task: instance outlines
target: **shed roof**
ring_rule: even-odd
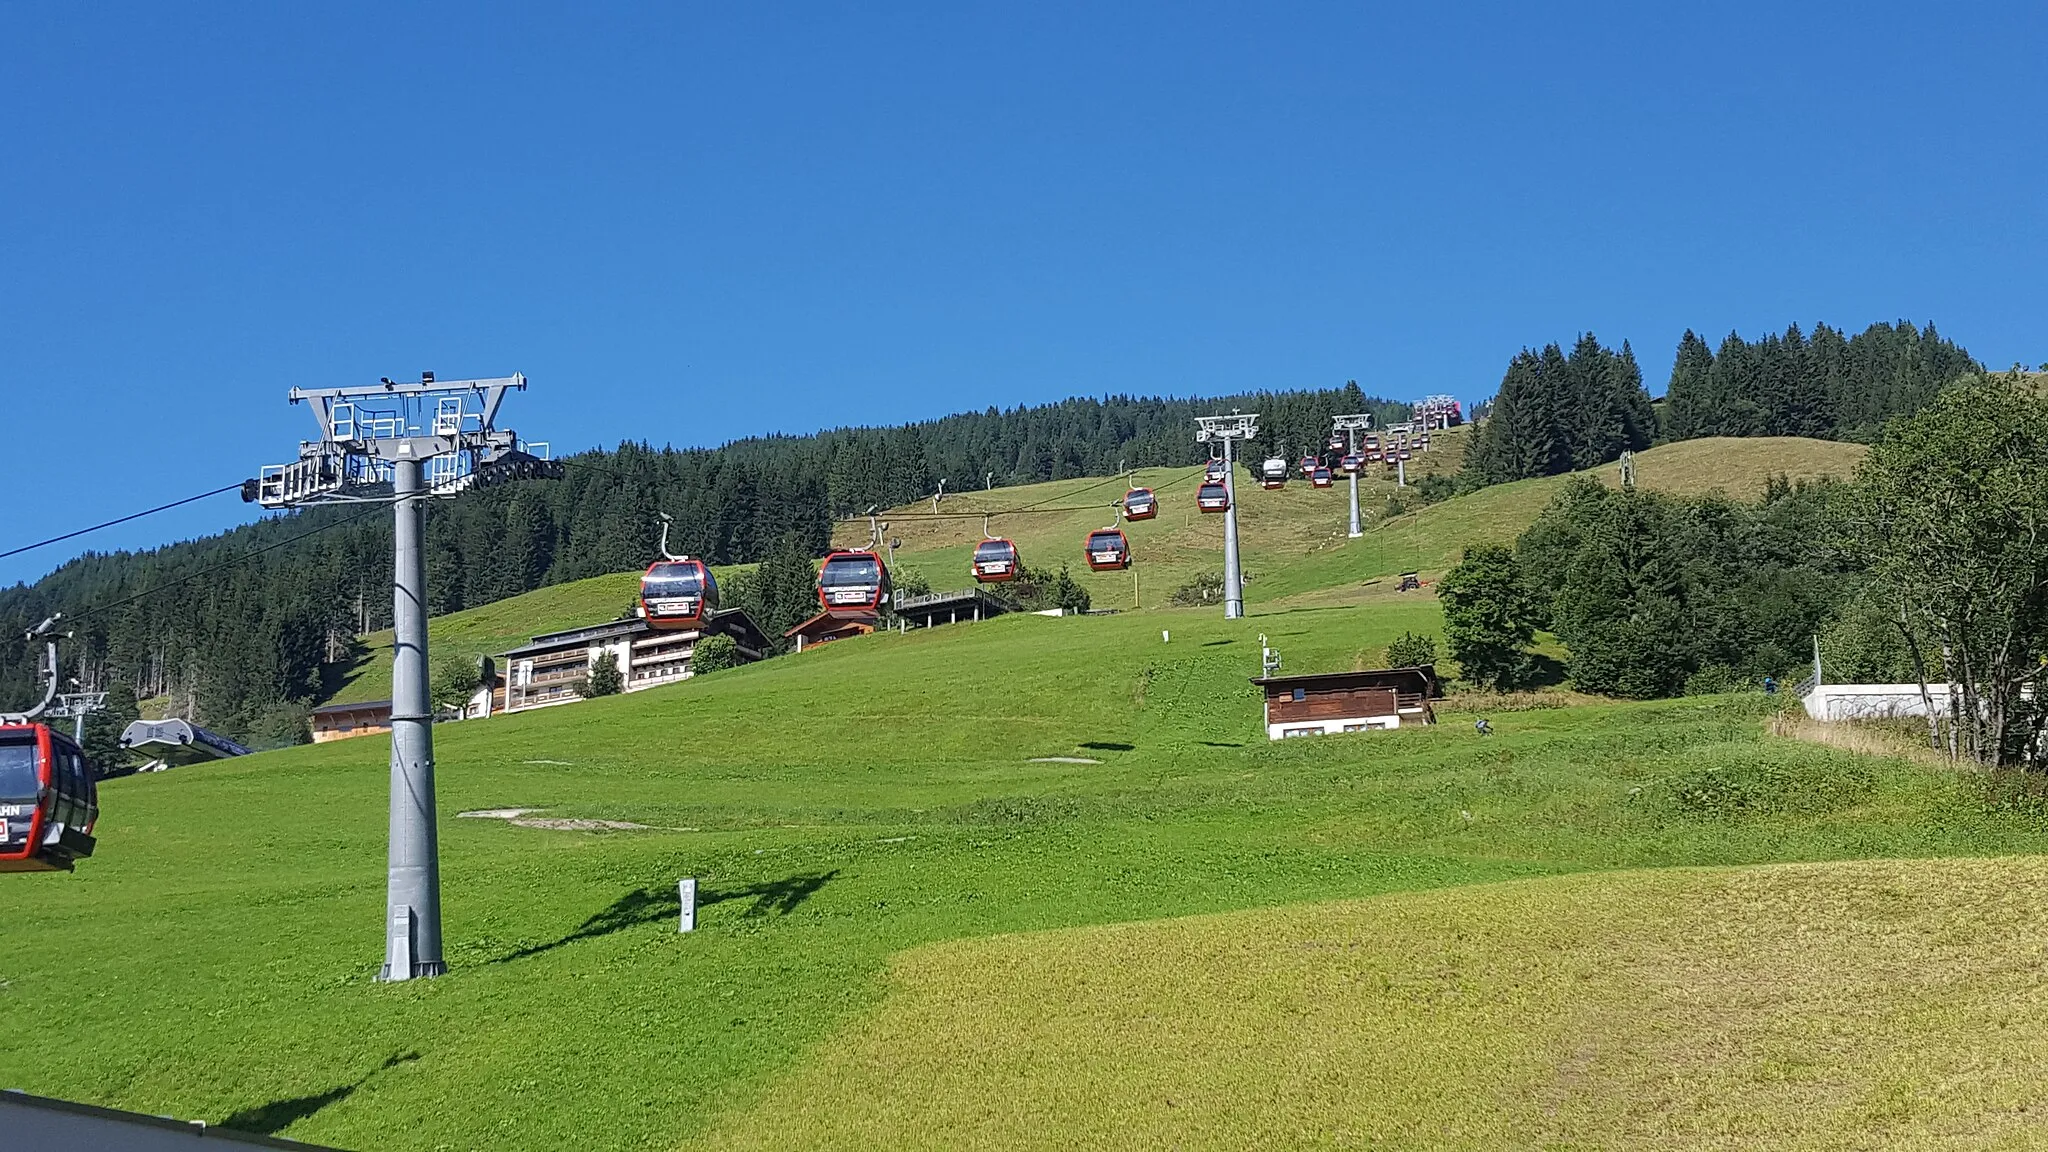
[[[1412,691],[1419,688],[1426,696],[1439,697],[1443,694],[1433,664],[1399,668],[1320,673],[1274,677],[1254,677],[1249,680],[1270,692],[1301,688],[1309,691],[1324,690],[1338,691],[1361,688],[1406,688]]]
[[[585,646],[590,643],[649,630],[645,621],[638,618],[628,618],[579,628],[534,636],[530,643],[502,654],[507,657],[524,656],[579,646]]]
[[[877,623],[877,617],[869,616],[854,618],[833,617],[829,612],[821,612],[792,627],[784,633],[785,637],[807,636],[831,632],[844,628],[862,628],[873,630]]]
[[[393,707],[393,702],[388,700],[365,701],[328,705],[310,710],[309,716],[319,717],[366,711],[374,712],[379,711],[389,713]]]

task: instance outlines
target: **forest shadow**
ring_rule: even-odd
[[[640,888],[624,894],[568,934],[547,943],[524,946],[487,962],[496,965],[548,952],[572,943],[605,936],[634,926],[680,918],[679,894],[673,886]],[[826,873],[803,874],[731,889],[699,887],[697,907],[753,898],[755,904],[742,914],[751,917],[773,913],[787,915],[839,875],[838,868]]]
[[[323,664],[320,669],[320,700],[328,700],[350,685],[366,671],[373,655],[372,650],[358,638],[351,638],[340,659]]]
[[[407,1052],[394,1055],[353,1082],[335,1087],[320,1093],[282,1099],[237,1111],[219,1123],[219,1127],[269,1136],[346,1098],[365,1085],[378,1073],[421,1058],[418,1052]]]
[[[1521,686],[1528,688],[1552,688],[1564,684],[1568,677],[1568,669],[1563,662],[1553,657],[1538,653],[1530,653],[1526,673],[1526,679]]]

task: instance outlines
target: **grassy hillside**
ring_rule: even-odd
[[[643,693],[437,730],[448,977],[402,986],[374,984],[381,942],[388,743],[371,737],[108,783],[100,852],[73,875],[7,877],[0,986],[16,1018],[65,1021],[66,1062],[24,1045],[0,1046],[0,1084],[365,1149],[664,1147],[824,1134],[808,1101],[868,1073],[889,1024],[931,1010],[928,975],[975,1003],[991,982],[924,946],[987,947],[963,955],[1034,980],[1040,945],[1001,937],[1591,871],[1852,858],[2048,853],[2048,826],[2026,812],[1986,804],[1971,782],[1919,766],[1764,738],[1755,703],[1737,698],[1497,714],[1491,739],[1454,713],[1435,729],[1268,744],[1250,685],[1263,631],[1296,671],[1356,667],[1402,629],[1435,629],[1433,602],[1410,599],[1225,622],[1212,611],[1099,618],[1010,617],[983,624],[856,640]],[[1257,981],[1170,960],[1078,974],[1070,1018],[1103,1019],[1104,1002],[1156,1003],[1164,976],[1185,970],[1190,1007],[1227,997],[1243,1011],[1190,1073],[1190,1101],[1213,1117],[1217,1062],[1259,1033],[1304,1035],[1304,1003],[1329,1023],[1295,1064],[1236,1067],[1245,1118],[1202,1139],[1241,1146],[1331,1141],[1350,1103],[1309,1124],[1345,1076],[1458,1048],[1430,1031],[1471,1017],[1410,1014],[1394,1036],[1371,1031],[1387,1003],[1326,1012],[1302,987],[1345,995],[1383,961],[1389,988],[1416,1007],[1477,1001],[1504,964],[1527,963],[1535,1002],[1496,1020],[1500,1032],[1552,1005],[1611,1007],[1615,982],[1574,983],[1605,932],[1659,980],[1739,970],[1655,951],[1686,932],[1703,889],[1648,881],[1636,920],[1586,914],[1557,928],[1555,956],[1517,951],[1553,910],[1577,907],[1582,889],[1533,889],[1527,903],[1487,893],[1396,905],[1393,913],[1341,908],[1323,929],[1291,913],[1218,930],[1216,948],[1270,935]],[[1123,1078],[1109,1037],[1065,1067],[988,1060],[978,1092],[1037,1103],[1071,1084],[1084,1121],[1143,1136],[1161,1114],[1156,1061]],[[1508,1054],[1509,1088],[1579,1034],[1617,1044],[1552,1069],[1566,1085],[1657,1066],[1659,1039],[1627,1014],[1608,1023],[1570,1015]],[[923,1130],[849,1111],[843,1144],[951,1142],[961,1080],[927,1073],[913,1064],[889,1093],[943,1103]],[[1433,1081],[1406,1072],[1401,1116],[1487,1109],[1486,1074],[1460,1064]],[[1751,900],[1756,948],[1797,952],[1814,933],[1804,903]],[[2002,929],[1951,955],[1972,970],[2034,971],[2035,937]],[[1972,1034],[1931,1010],[1908,1021],[1928,1069],[1957,1067]],[[512,807],[644,825],[639,831],[562,832],[455,814]],[[1914,1085],[1878,1059],[1826,1067],[1875,1102]],[[1200,1022],[1170,1011],[1145,1026],[1163,1053],[1201,1048]],[[673,931],[677,877],[703,879],[702,928],[686,938]],[[1010,1004],[989,1001],[994,1036],[1043,1053]],[[1932,946],[1955,920],[1872,921]],[[1372,926],[1421,916],[1413,952],[1387,952],[1399,935]],[[1880,980],[1891,953],[1846,949],[1839,958]],[[1359,941],[1304,969],[1301,939]],[[1702,1093],[1777,1092],[1702,1070]],[[1432,939],[1479,965],[1469,982],[1429,951]],[[1050,947],[1117,957],[1114,934]],[[1774,1075],[1818,1075],[1790,1048]],[[933,1044],[952,1044],[961,1026],[934,1019]],[[1588,1097],[1588,1133],[1601,1118],[1611,1094]],[[1158,925],[1159,941],[1200,936],[1202,929]]]
[[[1361,485],[1360,502],[1368,534],[1357,540],[1348,539],[1348,491],[1344,484],[1322,491],[1296,480],[1277,493],[1238,483],[1240,539],[1250,609],[1361,603],[1386,594],[1384,579],[1410,569],[1434,575],[1451,567],[1466,544],[1518,536],[1570,479],[1562,476],[1495,486],[1415,511],[1390,510],[1387,502],[1399,494],[1394,482],[1377,475]],[[947,497],[941,510],[953,513],[1088,506],[1060,515],[1033,511],[991,518],[990,532],[1015,539],[1027,562],[1040,567],[1070,564],[1100,607],[1129,609],[1134,599],[1130,573],[1089,573],[1079,552],[1086,533],[1109,523],[1124,487],[1120,480],[1075,480]],[[1771,475],[1798,479],[1850,475],[1865,449],[1860,445],[1796,438],[1713,438],[1661,446],[1636,456],[1639,486],[1683,494],[1719,490],[1743,499],[1757,496]],[[1192,503],[1200,469],[1145,471],[1139,479],[1160,492],[1162,513],[1154,520],[1123,525],[1133,544],[1140,593],[1146,606],[1163,605],[1174,589],[1203,571],[1221,569],[1222,516],[1199,514]],[[980,520],[918,520],[903,515],[931,511],[927,503],[890,511],[888,536],[901,540],[898,568],[923,573],[936,588],[964,587],[971,548],[982,537]],[[1418,455],[1428,468],[1449,468],[1461,457],[1466,430],[1439,435],[1431,452]],[[864,546],[869,530],[864,522],[841,525],[835,539],[843,546]],[[1590,473],[1611,485],[1619,480],[1611,464]]]
[[[1240,530],[1251,610],[1380,602],[1396,595],[1386,577],[1413,569],[1433,575],[1451,566],[1466,543],[1514,538],[1564,485],[1563,477],[1498,486],[1413,512],[1388,516],[1387,501],[1399,493],[1395,483],[1377,475],[1361,484],[1361,508],[1371,531],[1359,541],[1347,539],[1348,491],[1343,485],[1321,492],[1297,480],[1278,493],[1242,484]],[[1048,514],[1038,511],[993,518],[990,531],[1015,538],[1030,564],[1070,564],[1101,607],[1129,609],[1134,591],[1132,574],[1092,574],[1079,559],[1079,543],[1089,530],[1107,524],[1125,487],[1121,479],[1092,478],[949,496],[944,512],[1081,507],[1080,511]],[[1773,474],[1805,479],[1826,475],[1847,476],[1865,449],[1858,445],[1794,438],[1702,439],[1656,448],[1638,457],[1638,483],[1662,491],[1755,494]],[[639,573],[629,571],[550,587],[432,620],[429,641],[437,659],[497,654],[537,634],[614,618],[633,601]],[[1173,590],[1202,571],[1220,569],[1221,518],[1196,513],[1192,499],[1200,469],[1141,472],[1141,481],[1161,490],[1163,512],[1155,521],[1124,525],[1140,557],[1135,590],[1149,608],[1164,605]],[[917,520],[902,514],[930,511],[929,503],[890,511],[888,536],[902,540],[897,566],[925,575],[936,589],[967,586],[967,560],[981,532],[981,520]],[[344,703],[389,697],[391,633],[387,630],[365,636],[366,657],[342,679],[327,702]],[[1432,451],[1417,455],[1410,477],[1457,469],[1470,428],[1435,434]],[[841,526],[835,539],[842,546],[865,545],[868,529],[863,523]],[[1616,471],[1611,465],[1594,473],[1612,484]]]

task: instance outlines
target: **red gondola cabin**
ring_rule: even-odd
[[[0,725],[0,872],[69,871],[77,859],[91,855],[95,842],[91,833],[98,814],[95,774],[75,742],[44,724]]]
[[[1225,484],[1219,481],[1212,481],[1201,485],[1198,491],[1197,503],[1199,511],[1206,513],[1220,513],[1228,511],[1230,504],[1229,490]]]
[[[1100,529],[1090,534],[1084,544],[1085,556],[1088,564],[1092,570],[1117,570],[1126,569],[1130,566],[1132,558],[1128,541],[1119,529]]]
[[[1355,474],[1361,471],[1365,461],[1362,455],[1355,453],[1351,453],[1342,457],[1340,461],[1340,470],[1347,474]]]
[[[706,616],[719,607],[719,590],[715,579],[707,566],[695,559],[665,560],[652,563],[643,574],[640,589],[641,615],[656,630],[681,630],[699,627]]]
[[[976,547],[971,564],[971,573],[976,581],[984,583],[1011,581],[1017,579],[1021,565],[1021,559],[1017,548],[1011,540],[1002,538],[985,539]]]
[[[1333,475],[1329,468],[1319,466],[1312,471],[1311,482],[1314,488],[1330,488],[1333,484]]]
[[[1311,477],[1314,470],[1318,467],[1320,462],[1315,456],[1305,455],[1299,459],[1298,464],[1302,478],[1306,479]]]
[[[827,614],[837,618],[864,617],[873,615],[889,600],[890,582],[886,566],[875,552],[858,551],[836,551],[828,555],[821,565],[818,578],[818,594],[821,607]]]
[[[1132,488],[1127,493],[1123,502],[1124,517],[1128,520],[1135,521],[1155,518],[1159,509],[1154,492],[1148,488]]]

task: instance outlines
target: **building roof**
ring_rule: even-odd
[[[769,642],[766,634],[742,608],[732,607],[714,610],[707,617],[705,631],[728,635],[744,650],[756,655],[765,654]]]
[[[383,700],[367,701],[327,705],[310,711],[309,716],[318,717],[364,711],[376,711],[391,712],[394,703],[388,699]]]
[[[842,629],[864,628],[872,631],[877,623],[877,617],[872,615],[854,618],[833,617],[830,613],[821,611],[784,632],[785,637],[826,633]],[[821,623],[831,625],[820,627]]]
[[[984,589],[976,587],[915,597],[900,597],[891,607],[898,616],[926,616],[949,610],[978,606],[982,608],[984,616],[998,614],[1011,610],[1011,605]]]
[[[1439,698],[1443,693],[1432,664],[1399,668],[1320,673],[1275,677],[1254,677],[1249,680],[1270,692],[1300,688],[1310,691],[1367,688],[1420,688],[1425,695]]]
[[[537,635],[527,644],[502,654],[506,658],[523,656],[587,645],[591,643],[650,630],[644,620],[635,617],[552,633]]]

